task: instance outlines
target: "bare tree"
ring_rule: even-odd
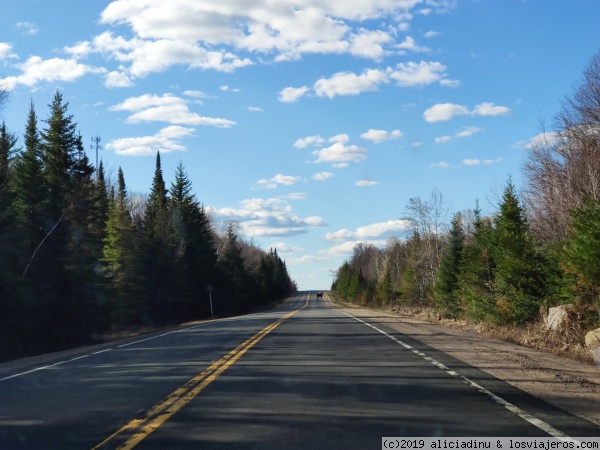
[[[436,188],[432,192],[429,200],[425,201],[418,197],[410,198],[405,210],[405,216],[401,219],[408,220],[411,225],[414,232],[418,233],[423,241],[423,248],[425,263],[428,269],[432,283],[434,283],[441,259],[444,241],[444,237],[446,232],[449,208],[442,195]]]
[[[541,138],[527,149],[527,159],[523,169],[528,181],[524,196],[532,229],[539,239],[545,242],[560,242],[566,235],[571,223],[571,210],[580,206],[584,197],[588,196],[600,200],[600,51],[591,60],[584,72],[582,82],[577,85],[572,95],[567,97],[555,119],[555,131],[547,132],[542,126]]]

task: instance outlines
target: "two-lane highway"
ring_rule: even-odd
[[[259,449],[280,448],[381,448],[382,436],[499,436],[598,435],[598,427],[537,400],[449,356],[429,348],[415,340],[325,306],[315,293],[299,292],[287,305],[270,312],[206,323],[112,347],[94,354],[83,351],[66,361],[56,361],[43,367],[30,367],[0,376],[0,449],[86,449],[95,448],[178,449],[221,448]]]

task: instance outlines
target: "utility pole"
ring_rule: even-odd
[[[95,136],[97,137],[92,137],[92,144],[90,147],[91,150],[95,150],[96,156],[96,173],[98,170],[98,151],[102,149],[102,146],[100,145],[101,139],[99,136]]]

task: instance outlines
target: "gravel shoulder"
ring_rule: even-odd
[[[338,302],[334,303],[325,292],[324,299],[325,304],[367,321],[384,325],[477,368],[563,410],[594,423],[600,426],[600,371],[598,367],[572,360],[544,353],[508,342],[488,338],[474,333],[447,327],[441,324],[429,322],[388,312],[360,307],[346,303]]]

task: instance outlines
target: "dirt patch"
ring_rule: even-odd
[[[401,315],[397,313],[365,308],[339,301],[333,302],[327,293],[323,296],[325,303],[362,319],[383,324],[479,369],[557,407],[597,424],[600,425],[600,370],[595,365],[543,352],[513,343],[478,334],[473,326],[458,324],[450,326],[435,321]]]

